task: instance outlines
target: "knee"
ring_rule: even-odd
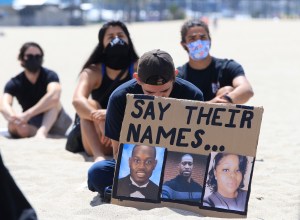
[[[96,191],[102,194],[103,192],[105,187],[108,186],[112,185],[113,181],[114,171],[114,166],[115,162],[114,161],[110,161],[104,160],[105,161],[100,161],[95,163],[89,168],[88,173],[88,189],[94,192]]]

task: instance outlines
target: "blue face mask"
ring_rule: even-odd
[[[188,44],[187,45],[189,53],[189,55],[191,58],[191,59],[195,60],[195,61],[204,59],[208,56],[210,47],[210,41],[208,40],[198,40],[193,42],[192,42]]]

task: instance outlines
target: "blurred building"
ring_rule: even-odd
[[[82,25],[88,23],[96,23],[109,20],[114,20],[118,19],[125,22],[171,20],[177,19],[210,17],[245,18],[300,18],[300,0],[0,0],[0,25]]]

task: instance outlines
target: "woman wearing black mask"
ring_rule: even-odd
[[[6,83],[2,103],[2,107],[1,111],[8,122],[8,130],[12,136],[21,138],[34,136],[44,138],[51,134],[64,135],[70,125],[72,120],[64,111],[60,103],[61,86],[60,85],[58,75],[51,70],[42,67],[44,53],[41,47],[37,43],[31,42],[26,42],[21,48],[18,58],[24,70],[19,74]],[[16,97],[24,112],[18,114],[12,105],[14,96]]]
[[[112,150],[111,141],[105,136],[104,131],[106,112],[109,97],[115,88],[132,78],[132,75],[136,68],[138,59],[138,56],[135,50],[127,28],[124,23],[117,21],[111,21],[104,24],[100,30],[98,36],[98,44],[84,65],[79,76],[79,81],[74,93],[73,100],[73,104],[80,119],[82,140],[84,148],[87,154],[93,156],[95,161],[107,159],[107,156],[112,156]]]

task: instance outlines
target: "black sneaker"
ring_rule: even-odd
[[[112,186],[109,186],[104,189],[104,194],[102,198],[102,202],[109,203],[111,202],[112,190]]]

